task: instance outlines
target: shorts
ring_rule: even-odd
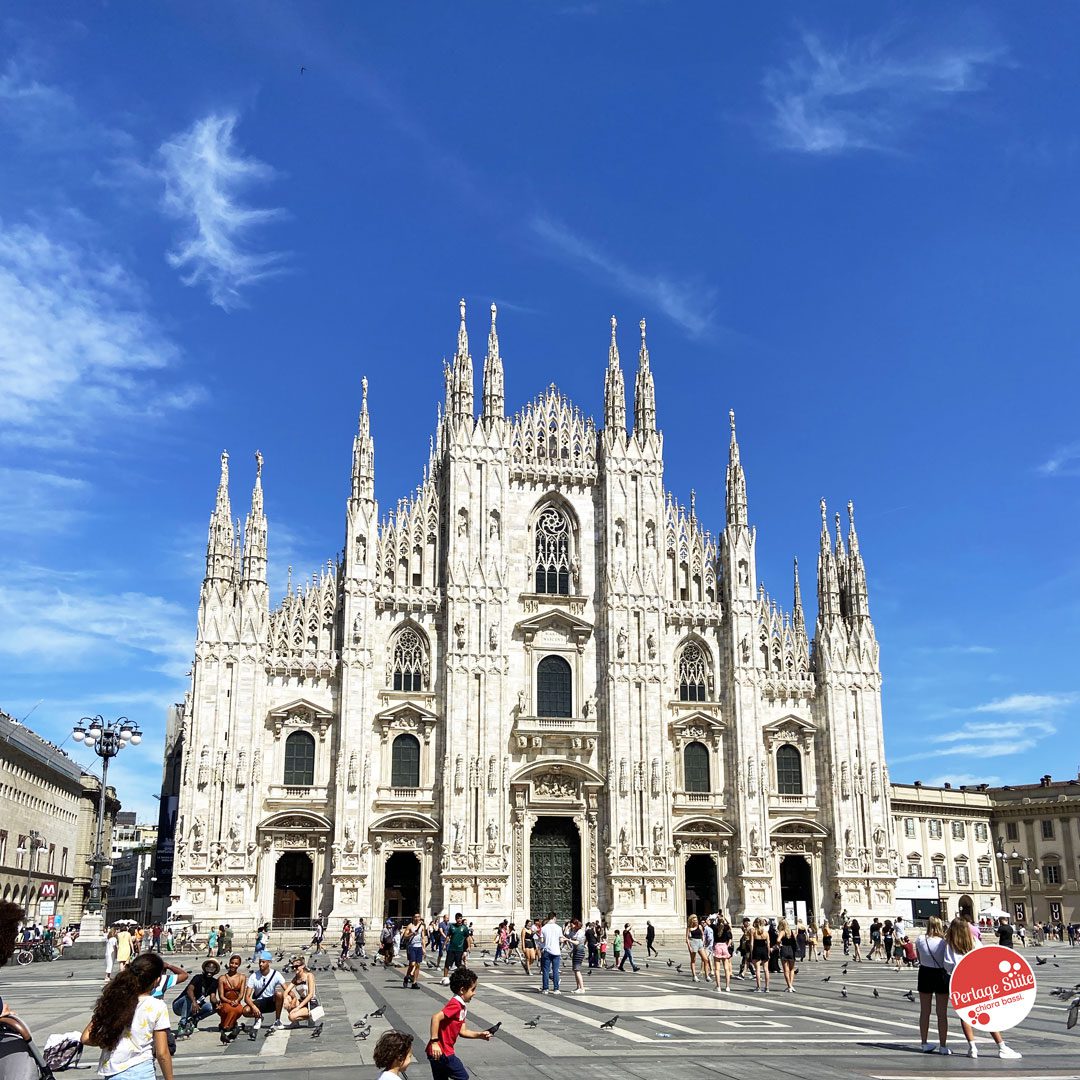
[[[257,998],[253,1000],[254,1005],[259,1009],[262,1014],[267,1014],[276,1011],[275,1000],[273,996],[269,997]]]
[[[424,951],[422,946],[410,946],[407,951],[407,958],[409,963],[420,963],[423,961]]]
[[[462,950],[452,950],[448,949],[446,953],[445,964],[447,968],[457,967],[462,965],[463,954]]]
[[[942,968],[935,968],[919,965],[917,979],[917,988],[919,993],[942,994],[949,994],[949,980],[947,972]]]
[[[468,1080],[469,1074],[456,1054],[444,1055],[437,1059],[427,1057],[432,1072],[433,1080]]]
[[[715,943],[713,947],[713,954],[716,959],[723,960],[730,959],[730,951],[728,945],[725,943]]]

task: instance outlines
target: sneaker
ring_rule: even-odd
[[[967,1057],[973,1059],[978,1057],[978,1050],[976,1044],[973,1042],[969,1042],[967,1050]]]
[[[699,981],[697,975],[694,975],[693,978],[693,982],[696,983]]]
[[[586,992],[584,988],[577,988],[570,992],[575,995],[579,994],[583,994]]]
[[[934,1053],[937,1049],[936,1045],[929,1042],[924,1042],[921,1046],[921,1051],[924,1053]]]
[[[261,1015],[255,1019],[252,1029],[252,1031],[256,1032],[261,1029],[263,1023],[263,1019]]]
[[[450,980],[448,976],[443,978],[440,982],[441,985],[449,985],[450,981]]]
[[[280,1019],[276,1019],[270,1030],[281,1030],[286,1026]]]
[[[1017,1060],[1022,1058],[1022,1054],[1003,1043],[999,1047],[999,1058],[1006,1059]]]
[[[560,995],[561,991],[557,988],[550,990],[550,994],[556,995]]]
[[[542,995],[547,995],[551,992],[547,989],[540,989],[539,992]]]
[[[946,1056],[950,1056],[952,1053],[951,1049],[944,1045],[939,1045],[936,1052],[940,1055]]]

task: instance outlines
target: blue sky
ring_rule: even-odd
[[[258,447],[264,454],[273,587],[280,596],[289,563],[306,575],[340,548],[361,376],[370,377],[379,500],[386,509],[418,482],[463,295],[479,354],[488,303],[496,300],[511,409],[553,381],[587,412],[600,413],[610,314],[619,316],[624,360],[634,359],[636,320],[647,318],[670,488],[717,530],[722,526],[727,408],[736,408],[765,587],[789,604],[791,556],[813,568],[822,495],[833,508],[854,499],[882,655],[886,733],[893,779],[1009,781],[1075,773],[1080,686],[1074,654],[1080,623],[1078,364],[1080,16],[1070,10],[929,4],[721,5],[626,3],[416,5],[60,4],[15,7],[0,26],[0,457],[0,706],[60,743],[82,713],[129,714],[152,736],[122,756],[115,775],[126,803],[152,815],[165,706],[183,693],[220,449],[232,452],[234,513],[246,510]]]

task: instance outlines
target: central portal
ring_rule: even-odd
[[[794,905],[787,916],[810,922],[814,917],[811,866],[804,855],[786,854],[780,862],[780,878],[781,900],[785,915],[789,912],[788,904]]]
[[[290,929],[310,926],[311,921],[313,865],[310,857],[301,851],[286,852],[278,859],[275,869],[273,921],[274,929]]]
[[[561,922],[572,917],[581,918],[581,864],[580,835],[572,819],[561,817],[540,817],[533,828],[530,839],[530,915],[543,920],[553,910]]]
[[[421,883],[420,862],[412,851],[394,851],[386,861],[384,884],[384,919],[392,919],[400,925],[411,920],[414,914],[423,912],[420,905]]]

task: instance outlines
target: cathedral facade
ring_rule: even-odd
[[[171,911],[204,924],[307,926],[316,915],[338,921],[456,910],[481,920],[556,913],[681,927],[688,911],[817,916],[889,909],[898,868],[883,741],[878,654],[854,519],[833,538],[822,502],[814,638],[805,626],[797,563],[790,611],[769,598],[756,575],[756,540],[732,414],[726,481],[726,523],[716,536],[667,492],[645,325],[642,321],[630,416],[613,318],[600,429],[552,386],[514,415],[507,415],[493,304],[478,416],[463,301],[455,359],[445,366],[446,396],[420,486],[382,516],[374,495],[375,458],[365,379],[339,556],[272,608],[266,577],[268,526],[263,507],[261,456],[246,524],[232,523],[226,454],[210,528],[191,687],[184,704],[182,776]]]

